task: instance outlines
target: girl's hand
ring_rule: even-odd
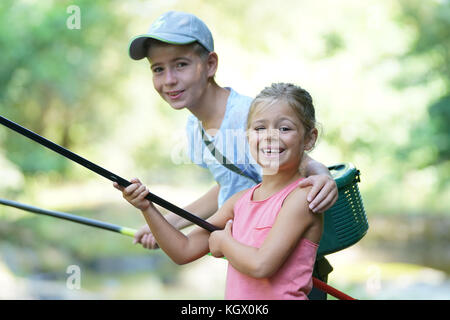
[[[232,237],[232,220],[229,220],[226,224],[225,228],[222,230],[212,232],[209,238],[209,248],[212,256],[219,258],[224,256],[221,248],[223,241],[226,241],[226,239],[231,239]]]
[[[309,207],[314,213],[323,212],[327,210],[337,201],[338,197],[338,191],[336,183],[334,179],[330,175],[322,174],[319,175],[312,175],[300,181],[298,185],[300,188],[309,186],[313,186],[312,187],[307,197],[308,202],[310,202]]]
[[[144,198],[149,192],[148,188],[141,183],[139,179],[135,178],[130,181],[132,184],[125,188],[119,185],[115,181],[113,184],[114,187],[122,192],[124,198],[131,204],[142,211],[144,211],[154,204],[148,200]]]

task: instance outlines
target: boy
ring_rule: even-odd
[[[246,145],[245,130],[248,111],[252,99],[238,93],[232,89],[219,86],[214,78],[218,65],[218,57],[214,50],[213,38],[207,26],[194,15],[182,12],[170,11],[159,17],[151,26],[148,33],[132,39],[129,48],[130,57],[135,60],[148,59],[153,75],[153,85],[161,97],[175,110],[186,108],[192,113],[188,119],[186,126],[189,145],[189,154],[193,162],[207,169],[212,173],[217,184],[199,199],[184,208],[204,219],[210,217],[232,195],[242,190],[250,188],[261,180],[261,169],[252,158]],[[311,209],[316,212],[323,212],[332,206],[337,199],[338,194],[336,185],[325,166],[305,155],[301,171],[307,178],[300,183],[298,187],[312,186],[308,199]],[[139,242],[146,248],[158,248],[148,226],[143,226],[136,235],[135,243]],[[178,229],[186,227],[190,222],[174,214],[169,214],[166,219]],[[324,258],[318,262],[318,266],[325,270],[316,276],[326,281],[327,275],[332,269]]]

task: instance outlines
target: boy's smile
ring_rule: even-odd
[[[183,90],[179,90],[177,91],[167,91],[166,93],[172,101],[175,101],[180,98],[182,94],[185,91]]]

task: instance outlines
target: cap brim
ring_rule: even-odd
[[[147,34],[138,36],[131,40],[129,47],[129,54],[132,59],[137,60],[141,60],[147,56],[147,52],[145,52],[144,44],[146,40],[150,38],[158,40],[166,43],[178,45],[188,44],[197,41],[195,38],[188,37],[180,35],[168,34],[161,33],[157,35],[153,34]]]

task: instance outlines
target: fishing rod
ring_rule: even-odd
[[[132,184],[127,180],[109,171],[86,159],[63,147],[47,139],[24,127],[0,115],[0,124],[1,124],[26,137],[67,158],[102,176],[118,184],[123,187],[127,187]],[[150,192],[145,198],[178,215],[205,229],[210,232],[219,230],[219,228],[202,219],[179,207],[165,200]]]
[[[114,224],[108,223],[101,221],[79,216],[63,212],[48,210],[14,201],[0,198],[0,204],[11,207],[39,214],[53,217],[70,221],[81,224],[106,230],[122,234],[127,236],[134,237],[137,230],[131,228],[119,226]]]
[[[45,215],[70,221],[77,223],[110,231],[122,234],[133,238],[137,230],[131,228],[119,226],[117,225],[83,217],[63,212],[48,210],[40,208],[14,201],[0,198],[0,204],[35,213]],[[350,296],[349,296],[315,277],[312,277],[314,287],[341,300],[356,300]]]

